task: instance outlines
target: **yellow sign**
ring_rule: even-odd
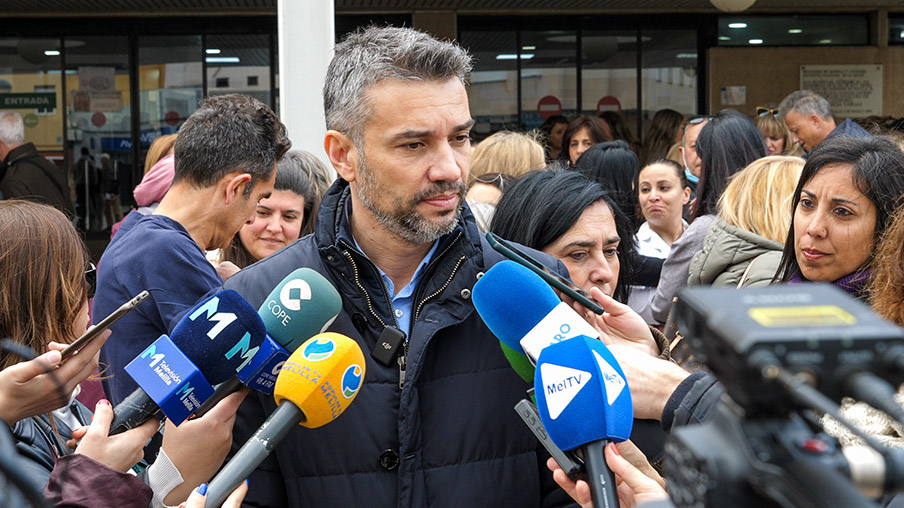
[[[748,310],[748,315],[759,324],[764,327],[777,328],[804,327],[849,326],[856,324],[857,318],[840,307],[833,305],[824,305],[820,306],[782,307],[756,307]]]

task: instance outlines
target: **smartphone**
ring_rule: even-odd
[[[144,290],[110,314],[95,326],[90,329],[64,349],[61,353],[62,361],[64,361],[80,350],[92,340],[97,337],[110,326],[146,299],[149,295],[148,291]]]
[[[570,280],[557,274],[554,270],[513,245],[489,231],[485,236],[491,246],[506,257],[530,269],[552,286],[600,316],[605,312],[604,308],[592,299],[589,294],[576,285]]]

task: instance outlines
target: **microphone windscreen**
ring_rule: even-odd
[[[186,313],[173,330],[170,339],[195,365],[211,384],[219,384],[233,376],[250,361],[266,337],[264,325],[256,310],[236,292],[232,290],[223,290],[202,301]]]
[[[523,380],[529,383],[533,383],[534,380],[535,368],[528,357],[524,354],[509,348],[505,343],[500,341],[500,346],[504,355],[512,368]]]
[[[472,292],[473,303],[480,316],[496,337],[514,351],[525,354],[520,342],[535,326],[562,301],[544,280],[525,267],[513,261],[505,260],[493,266],[477,281]]]
[[[288,351],[295,351],[302,343],[318,333],[322,333],[335,320],[342,308],[342,299],[332,284],[320,274],[309,268],[299,268],[288,275],[272,290],[258,311],[270,336]]]
[[[603,439],[622,441],[630,438],[633,422],[633,406],[625,375],[612,354],[601,341],[584,336],[578,336],[548,346],[541,352],[535,375],[535,396],[543,425],[553,442],[562,450],[571,450],[583,445]]]
[[[289,358],[282,367],[277,379],[274,391],[274,397],[278,405],[285,399],[293,403],[303,412],[305,417],[299,424],[309,428],[315,428],[330,422],[339,416],[356,397],[363,383],[365,372],[365,359],[362,351],[356,342],[347,336],[332,332],[327,332],[313,337],[302,344]]]

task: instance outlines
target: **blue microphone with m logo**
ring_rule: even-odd
[[[162,335],[125,367],[125,371],[138,383],[139,388],[115,407],[111,435],[138,426],[160,410],[177,425],[197,410],[214,392],[212,385],[224,382],[234,376],[253,361],[266,337],[264,324],[257,312],[236,291],[224,290],[213,295],[192,308],[177,324],[170,335]]]

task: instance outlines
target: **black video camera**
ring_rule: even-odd
[[[874,496],[899,490],[904,484],[904,452],[892,451],[842,453],[837,440],[825,434],[812,408],[836,406],[843,396],[856,395],[862,377],[879,378],[897,384],[904,380],[904,330],[878,317],[868,307],[829,285],[809,284],[750,289],[689,288],[681,292],[673,309],[679,329],[693,352],[723,384],[729,397],[704,424],[674,429],[666,445],[664,466],[672,499],[678,506],[799,507],[877,507],[861,491]]]

